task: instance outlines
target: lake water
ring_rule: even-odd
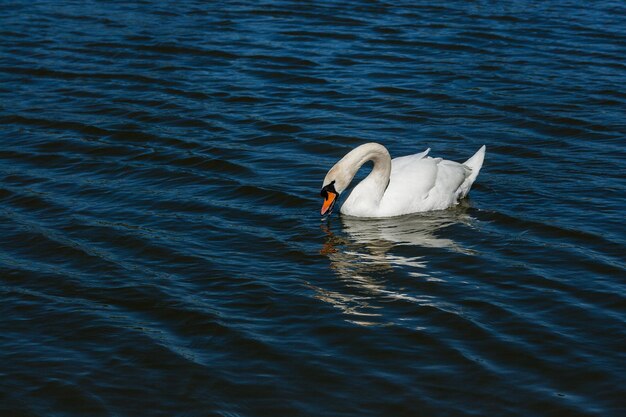
[[[626,7],[623,2],[448,1],[436,6],[420,1],[270,2],[18,1],[0,6],[0,416],[225,416],[626,416],[626,138]],[[394,157],[432,148],[431,154],[462,162],[485,143],[488,157],[469,198],[451,210],[379,220],[361,220],[335,215],[322,223],[319,192],[325,172],[349,150],[369,140],[385,144]]]

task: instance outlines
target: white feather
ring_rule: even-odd
[[[391,159],[387,150],[380,144],[370,143],[359,146],[349,153],[330,170],[324,181],[324,186],[334,181],[339,185],[338,194],[345,190],[360,167],[369,160],[375,161],[372,172],[354,188],[341,207],[341,213],[359,217],[389,217],[418,212],[444,209],[457,204],[459,199],[467,195],[481,168],[485,153],[485,146],[481,147],[474,155],[463,164],[443,159],[427,156],[430,149],[420,153]]]

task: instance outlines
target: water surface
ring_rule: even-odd
[[[420,2],[143,2],[18,1],[0,4],[0,414],[10,416],[622,416],[625,412],[626,241],[624,218],[626,179],[626,9],[621,2],[445,2],[444,6]],[[383,142],[395,157],[432,148],[432,154],[463,162],[485,143],[488,158],[469,199],[448,211],[369,221],[338,216],[321,223],[319,190],[327,169],[350,149],[367,141]]]

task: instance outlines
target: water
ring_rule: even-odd
[[[0,416],[625,416],[626,277],[624,210],[626,186],[626,8],[622,2],[449,2],[437,7],[425,2],[154,2],[19,1],[0,5],[0,314]],[[367,141],[381,141],[395,157],[432,148],[432,155],[463,161],[486,143],[488,158],[468,201],[448,211],[381,220],[359,220],[338,216],[321,223],[319,190],[326,171],[350,149]]]

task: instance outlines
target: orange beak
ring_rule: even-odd
[[[332,192],[328,192],[321,209],[321,215],[323,216],[331,211],[334,205],[337,196],[338,195]]]

